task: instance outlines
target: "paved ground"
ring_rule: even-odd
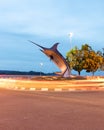
[[[100,91],[96,91],[76,92],[41,92],[33,91],[35,92],[27,91],[16,91],[10,90],[0,89],[0,130],[103,130],[104,128],[104,92]]]

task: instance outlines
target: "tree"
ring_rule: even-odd
[[[85,68],[86,70],[86,72],[92,72],[94,76],[94,73],[99,69],[100,65],[100,56],[96,54],[96,52],[92,50],[92,51],[89,52],[88,57],[86,60],[87,67]]]
[[[97,55],[98,55],[100,59],[99,63],[100,65],[99,70],[104,71],[104,52],[98,51],[97,50]]]
[[[104,59],[103,55],[99,52],[95,52],[88,44],[83,44],[85,45],[82,45],[81,49],[79,49],[76,47],[68,52],[66,56],[67,61],[69,64],[71,69],[73,69],[78,72],[79,76],[81,74],[79,73],[83,70],[86,70],[86,72],[92,72],[94,76],[94,73],[99,69],[104,69]]]
[[[69,64],[71,69],[75,69],[73,70],[78,71],[79,76],[80,74],[80,73],[83,69],[83,62],[82,53],[76,46],[75,48],[68,52],[66,56],[67,61]]]

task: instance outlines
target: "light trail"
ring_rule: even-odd
[[[104,90],[104,78],[100,78],[89,80],[90,79],[86,80],[55,80],[57,81],[53,80],[52,81],[42,80],[44,81],[37,80],[25,79],[21,78],[21,79],[4,78],[0,78],[0,88],[3,88],[15,90],[28,91],[26,90],[31,91],[67,91],[84,90]]]

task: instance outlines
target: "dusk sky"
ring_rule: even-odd
[[[81,47],[81,45],[87,43],[92,46],[93,49],[102,51],[102,48],[104,48],[104,0],[48,0],[0,0],[0,70],[8,70],[31,71],[39,71],[41,70],[45,72],[53,72],[59,69],[40,51],[38,47],[28,41],[31,40],[43,46],[47,47],[51,47],[54,43],[59,42],[58,50],[59,50],[65,58],[67,51],[72,47],[76,46]],[[73,35],[70,42],[69,34],[72,31]],[[43,62],[43,66],[39,65]]]

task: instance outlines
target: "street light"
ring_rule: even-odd
[[[71,44],[72,40],[73,34],[71,31],[68,35],[70,39],[70,48],[72,48],[72,44],[71,46],[72,42]]]
[[[41,75],[41,69],[43,65],[43,63],[40,63],[40,77]]]

